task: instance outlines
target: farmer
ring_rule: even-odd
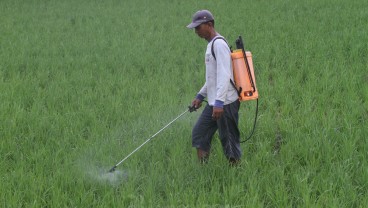
[[[208,42],[205,54],[206,78],[204,85],[197,94],[191,105],[197,109],[200,108],[205,97],[207,97],[208,102],[198,120],[192,131],[192,144],[197,150],[198,158],[200,162],[207,162],[210,152],[212,138],[218,128],[219,134],[224,153],[230,164],[237,164],[240,160],[241,155],[240,140],[240,133],[238,127],[238,112],[240,105],[237,92],[230,82],[233,78],[232,64],[231,59],[230,50],[226,42],[222,39],[215,39],[222,36],[216,32],[214,18],[212,14],[207,10],[200,10],[195,13],[192,18],[192,22],[186,27],[190,29],[195,29],[195,33],[201,38],[205,39]],[[211,54],[213,50],[215,57]]]

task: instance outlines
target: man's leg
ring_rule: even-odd
[[[192,131],[192,146],[196,148],[197,148],[197,155],[200,162],[207,162],[209,155],[211,147],[211,144],[212,138],[217,129],[217,123],[212,118],[212,112],[213,108],[208,105],[206,105],[206,106],[198,120]]]
[[[238,163],[241,157],[242,152],[240,146],[240,132],[238,126],[238,113],[240,105],[240,101],[236,101],[232,103],[224,106],[224,113],[222,117],[217,121],[221,142],[225,155],[231,164],[233,165]]]
[[[208,152],[203,150],[199,148],[197,148],[197,153],[198,161],[201,163],[207,163],[209,158],[209,150]]]

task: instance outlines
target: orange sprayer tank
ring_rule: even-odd
[[[247,51],[246,52],[245,51],[250,70],[248,70],[245,61],[242,49],[237,49],[239,50],[234,50],[231,54],[233,65],[233,69],[235,85],[239,90],[241,87],[241,91],[239,99],[241,101],[253,100],[258,99],[258,91],[256,87],[256,82],[255,78],[251,52]],[[252,87],[252,83],[250,79],[249,71],[250,71],[252,79],[253,79],[254,88]]]

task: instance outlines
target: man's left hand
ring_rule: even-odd
[[[221,117],[224,112],[223,108],[213,107],[212,119],[213,118],[215,120],[217,120]]]

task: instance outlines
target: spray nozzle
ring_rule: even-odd
[[[110,173],[114,172],[117,166],[115,166],[111,168],[108,172]]]

